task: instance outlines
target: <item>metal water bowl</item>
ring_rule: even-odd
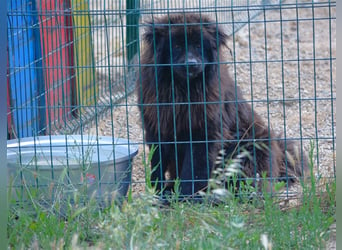
[[[36,194],[48,201],[63,198],[70,199],[78,192],[89,198],[93,197],[98,200],[113,199],[126,196],[131,180],[132,161],[134,157],[138,152],[138,145],[133,143],[125,139],[102,136],[74,135],[58,135],[56,136],[44,136],[23,138],[21,139],[8,140],[7,145],[7,162],[9,186],[12,190],[11,195],[12,200],[21,200],[29,198],[31,190],[35,190]]]

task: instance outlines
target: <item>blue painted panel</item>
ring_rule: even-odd
[[[8,50],[9,70],[10,92],[10,99],[13,123],[17,137],[23,137],[34,136],[38,134],[41,121],[39,117],[38,106],[42,104],[38,95],[42,81],[38,62],[37,58],[41,58],[38,48],[40,48],[39,28],[36,21],[37,17],[34,7],[34,0],[12,0],[8,2],[8,12],[7,16],[8,30]]]

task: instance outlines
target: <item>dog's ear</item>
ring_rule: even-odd
[[[159,20],[160,19],[155,18],[154,20],[149,21],[146,25],[145,31],[143,35],[143,40],[152,46],[153,46],[154,42],[154,40],[156,44],[160,44],[167,36],[168,38],[168,33],[169,27]]]
[[[217,28],[218,32],[217,30],[216,35],[219,41],[219,46],[223,46],[227,47],[227,42],[228,36],[222,28],[223,27],[221,27],[218,25],[217,24]]]
[[[227,40],[229,36],[226,33],[220,24],[215,21],[212,20],[207,17],[203,17],[202,19],[204,32],[208,33],[213,47],[219,47],[223,46],[227,47]]]

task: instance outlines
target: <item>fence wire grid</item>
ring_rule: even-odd
[[[220,64],[226,64],[235,84],[239,86],[245,99],[262,118],[265,123],[276,132],[284,135],[280,140],[294,141],[300,149],[300,153],[308,153],[313,144],[314,160],[314,171],[317,178],[335,178],[336,168],[336,1],[278,1],[274,0],[236,1],[191,0],[187,1],[165,1],[55,0],[10,0],[8,4],[8,79],[7,84],[8,106],[8,139],[19,144],[14,145],[20,171],[28,165],[37,171],[40,158],[44,158],[47,165],[52,166],[43,178],[55,180],[53,168],[56,153],[52,148],[62,147],[62,157],[68,158],[69,139],[81,146],[78,156],[83,165],[79,182],[86,178],[91,182],[95,177],[96,185],[102,185],[101,178],[104,159],[100,156],[103,149],[118,155],[118,145],[123,146],[130,156],[134,150],[134,161],[131,157],[128,164],[132,167],[131,186],[134,193],[143,192],[145,187],[145,169],[149,151],[144,134],[134,82],[141,77],[141,52],[145,47],[142,37],[150,20],[173,13],[192,12],[210,16],[229,36],[225,53],[220,59]],[[25,159],[25,146],[27,141],[33,148],[32,160]],[[65,138],[77,134],[87,138],[62,139],[62,144],[56,144],[55,138]],[[46,187],[47,183],[41,184],[35,179],[32,185],[41,189]],[[73,166],[69,160],[59,159],[66,167]],[[84,148],[94,146],[93,158]],[[285,192],[296,194],[297,188]],[[119,137],[128,141],[117,143]],[[88,176],[89,168],[96,169]],[[90,159],[96,163],[85,164]],[[113,162],[113,169],[120,165]],[[44,147],[44,152],[40,153],[40,147]],[[113,158],[109,153],[106,160]]]

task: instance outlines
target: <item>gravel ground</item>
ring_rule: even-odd
[[[336,105],[336,61],[329,58],[336,58],[336,20],[329,20],[329,8],[318,5],[313,10],[308,4],[296,10],[292,5],[288,5],[292,1],[284,1],[284,7],[281,11],[277,10],[268,10],[261,14],[230,37],[229,43],[230,51],[224,52],[230,69],[238,84],[242,89],[246,99],[254,100],[254,109],[264,116],[265,120],[276,130],[284,133],[284,126],[287,138],[298,138],[298,142],[308,152],[310,140],[316,142],[315,153],[317,157],[315,163],[316,174],[321,176],[330,177],[334,176],[335,156],[335,142],[332,138],[336,137],[335,127]],[[143,143],[143,134],[135,93],[129,95],[120,102],[113,104],[111,109],[85,128],[84,133],[96,134],[126,138],[139,143],[139,154],[135,157],[132,176],[133,180],[133,192],[139,192],[144,190],[145,173],[143,163],[148,152]],[[94,42],[95,55],[96,59],[108,57],[106,60],[98,61],[96,70],[99,76],[98,81],[100,87],[113,81],[112,78],[121,79],[126,73],[121,66],[124,62],[122,58],[123,51],[117,49],[124,38],[122,33],[114,31],[124,24],[123,19],[115,19],[109,27],[95,31]],[[97,16],[96,23],[102,23],[107,16]],[[331,8],[331,17],[336,17],[336,8]],[[110,96],[108,101],[104,101],[105,105],[110,105]],[[108,36],[108,40],[103,38],[104,34]],[[124,90],[123,86],[115,91]],[[113,5],[113,10],[118,7]]]

